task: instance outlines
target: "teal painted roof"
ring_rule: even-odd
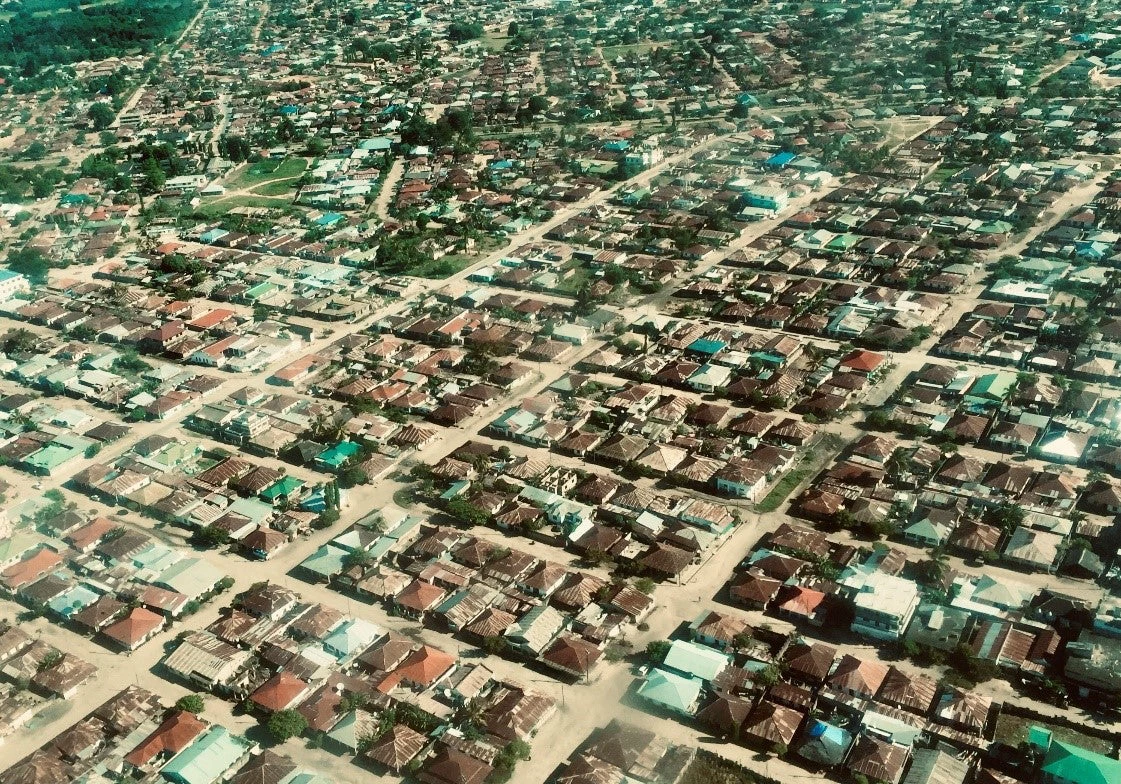
[[[674,640],[664,660],[665,665],[679,672],[694,676],[703,680],[711,680],[730,664],[730,658],[726,655],[709,647],[685,640]]]
[[[652,669],[638,690],[640,696],[652,702],[682,713],[692,714],[699,699],[702,689],[701,681],[659,669]]]
[[[361,447],[356,443],[348,441],[344,441],[322,452],[316,457],[316,461],[334,468],[341,467],[348,459],[356,454],[360,451]]]
[[[232,735],[223,727],[219,726],[213,728],[177,756],[163,768],[162,773],[165,777],[180,784],[212,784],[216,781],[249,751],[249,743],[243,739]]]
[[[1042,767],[1043,773],[1058,780],[1080,784],[1117,784],[1121,779],[1121,761],[1106,756],[1074,745],[1053,740],[1047,754]]]
[[[347,551],[332,544],[328,544],[321,547],[314,553],[299,564],[301,568],[325,578],[333,576],[343,571]]]
[[[688,346],[688,350],[711,355],[718,353],[727,347],[727,343],[722,341],[704,338],[698,338]]]

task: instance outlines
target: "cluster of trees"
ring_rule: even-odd
[[[41,285],[47,281],[49,269],[54,265],[51,260],[40,251],[30,248],[9,251],[7,260],[9,269],[14,272],[25,275],[34,284]]]
[[[116,146],[110,146],[100,153],[89,156],[83,161],[80,168],[82,176],[95,178],[117,191],[127,191],[132,189],[131,170],[141,174],[140,190],[145,193],[155,193],[162,189],[168,176],[178,176],[188,172],[188,166],[171,143],[152,144],[143,142],[126,150]],[[129,159],[140,161],[133,164]]]
[[[222,137],[218,142],[219,151],[222,156],[232,161],[238,162],[248,160],[253,153],[253,147],[247,140],[240,136],[235,134],[229,134]]]
[[[455,41],[465,41],[475,39],[481,37],[484,32],[484,28],[482,24],[457,21],[451,23],[448,27],[447,34],[449,39]]]
[[[35,166],[30,168],[20,168],[0,164],[0,196],[4,201],[17,202],[26,200],[29,196],[33,198],[42,198],[51,194],[56,186],[64,180],[65,174],[62,170],[56,167]]]
[[[406,144],[442,147],[458,141],[468,143],[474,141],[474,117],[471,109],[459,109],[449,111],[434,123],[430,122],[418,112],[403,123],[400,131],[402,142]]]
[[[395,46],[385,41],[376,41],[364,38],[357,38],[351,44],[348,53],[349,59],[360,62],[370,62],[376,60],[383,60],[394,63],[398,58],[398,52]]]
[[[196,11],[196,3],[185,0],[168,0],[164,2],[149,2],[145,0],[122,0],[115,3],[84,7],[71,7],[46,16],[37,16],[22,10],[0,27],[0,64],[18,67],[24,76],[33,77],[46,66],[104,59],[137,51],[148,52],[186,25]]]

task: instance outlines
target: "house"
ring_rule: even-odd
[[[5,301],[20,293],[30,291],[30,283],[28,279],[25,275],[8,270],[0,270],[0,301]]]
[[[970,770],[969,762],[953,754],[948,753],[940,748],[928,748],[918,747],[913,750],[911,767],[901,784],[960,784],[968,779]]]
[[[206,730],[208,725],[190,712],[178,710],[173,712],[150,734],[125,756],[125,762],[137,768],[143,768],[159,758],[166,759],[172,758],[190,745]]]
[[[742,725],[742,731],[746,738],[769,749],[777,747],[785,748],[790,746],[805,716],[802,712],[775,703],[768,700],[761,700]]]
[[[416,775],[419,780],[425,784],[483,784],[493,771],[492,766],[440,742],[437,747],[437,751],[427,761]]]
[[[809,762],[825,767],[832,767],[842,764],[853,742],[853,735],[844,728],[812,718],[806,725],[795,749],[798,755]]]
[[[281,670],[256,689],[247,699],[258,709],[270,714],[275,712],[292,708],[309,695],[311,690],[309,684],[287,670]]]
[[[399,773],[414,759],[418,756],[428,743],[428,739],[423,735],[402,724],[397,724],[366,749],[363,755],[366,759],[376,762],[394,772]]]
[[[730,460],[712,476],[718,491],[740,498],[744,498],[753,502],[757,500],[760,493],[765,486],[767,477],[766,473],[748,461]]]
[[[704,645],[725,650],[736,647],[736,639],[739,635],[749,633],[749,628],[745,620],[736,616],[715,611],[701,613],[689,626],[692,637]]]
[[[541,662],[574,677],[582,678],[586,681],[603,654],[602,650],[595,645],[580,637],[562,634],[553,643],[540,657]]]
[[[102,629],[101,633],[124,650],[134,651],[163,629],[166,620],[164,616],[151,611],[143,607],[134,607],[122,618]]]
[[[418,620],[423,619],[426,613],[434,609],[442,602],[446,595],[446,591],[440,587],[418,579],[409,584],[406,588],[394,597],[394,608],[400,615]]]
[[[506,630],[504,636],[511,645],[529,655],[536,657],[541,655],[567,623],[566,617],[550,605],[539,605],[525,613],[515,625]]]
[[[705,393],[712,393],[727,386],[731,380],[733,373],[731,368],[721,365],[706,363],[694,372],[686,381],[687,385],[697,391]]]
[[[335,627],[324,639],[322,644],[325,651],[335,657],[342,663],[346,663],[367,649],[376,641],[384,635],[383,630],[374,624],[363,619],[352,618]]]
[[[1080,461],[1089,444],[1089,434],[1065,430],[1051,431],[1043,436],[1035,448],[1036,453],[1043,459],[1058,463],[1076,463]]]
[[[967,637],[972,626],[972,615],[966,610],[934,604],[922,604],[917,608],[914,619],[907,629],[906,638],[918,645],[944,651],[952,651]]]
[[[827,685],[836,691],[856,697],[871,699],[878,693],[888,674],[888,666],[874,660],[862,660],[846,653],[837,662],[828,678]]]
[[[686,675],[705,681],[712,681],[732,663],[730,656],[707,646],[684,640],[673,640],[663,662],[665,667]]]
[[[1010,561],[1030,569],[1049,572],[1053,571],[1064,540],[1062,535],[1045,531],[1030,529],[1024,526],[1018,526],[1013,532],[1004,548],[1004,556]]]
[[[403,684],[409,688],[428,689],[452,673],[456,665],[455,657],[428,645],[423,645],[411,653],[377,685],[377,690],[386,695],[399,685]]]
[[[862,349],[855,349],[842,357],[838,365],[838,369],[843,372],[852,372],[867,376],[875,374],[884,364],[888,359],[887,355]]]
[[[508,740],[520,739],[527,742],[556,712],[556,701],[549,696],[506,682],[496,685],[485,698],[487,707],[483,715],[487,730],[496,737]],[[489,671],[482,667],[475,682],[487,681],[479,689],[486,688],[492,679]]]
[[[923,674],[910,674],[892,665],[889,669],[877,695],[878,701],[925,716],[933,705],[937,692],[937,682]]]
[[[858,591],[853,598],[855,613],[850,629],[856,633],[882,640],[897,640],[904,634],[918,607],[920,599],[918,588],[914,582],[876,570],[860,576],[857,581],[845,581],[846,586],[859,584]]]
[[[703,691],[703,683],[695,678],[685,676],[659,668],[652,668],[639,687],[637,692],[638,696],[658,707],[690,718],[695,714]]]
[[[185,680],[209,689],[230,687],[252,659],[252,653],[235,647],[219,639],[210,632],[199,631],[187,634],[175,650],[164,659],[163,664],[170,672]]]
[[[909,757],[908,748],[883,740],[871,735],[861,734],[849,754],[845,767],[850,773],[859,774],[868,780],[890,784],[899,784]]]
[[[1054,739],[1050,730],[1034,726],[1029,731],[1029,744],[1045,755],[1039,769],[1039,780],[1044,784],[1111,784],[1121,780],[1121,761],[1079,746]]]
[[[238,767],[253,750],[253,744],[243,738],[231,735],[224,727],[217,726],[213,728],[170,761],[161,771],[162,776],[175,784],[214,784]]]
[[[1084,629],[1076,640],[1069,642],[1066,649],[1067,654],[1064,675],[1076,684],[1081,695],[1095,694],[1113,697],[1121,692],[1121,680],[1116,676],[1121,669],[1121,639],[1092,632]]]

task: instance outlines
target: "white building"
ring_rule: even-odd
[[[862,584],[854,597],[855,616],[850,628],[854,632],[866,636],[884,640],[895,640],[902,636],[913,618],[920,601],[919,591],[914,582],[878,571],[873,571],[863,576]]]
[[[7,270],[0,270],[0,301],[9,299],[19,293],[30,291],[30,285],[28,279],[24,275]]]

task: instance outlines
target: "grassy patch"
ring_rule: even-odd
[[[307,168],[307,161],[302,158],[286,158],[281,160],[266,160],[247,165],[229,180],[224,183],[227,190],[237,190],[250,188],[277,180],[299,178]]]
[[[443,279],[451,276],[479,261],[479,256],[468,256],[457,254],[450,254],[437,259],[430,259],[421,265],[407,269],[407,274],[416,277],[432,279]]]
[[[816,461],[812,453],[797,466],[780,479],[771,490],[756,506],[756,511],[763,513],[776,511],[793,491],[808,477],[816,470]]]
[[[561,281],[558,286],[558,290],[562,293],[566,293],[574,296],[588,284],[592,278],[592,273],[587,267],[581,264],[578,264],[571,268],[572,274]]]
[[[1055,739],[1107,755],[1111,753],[1113,747],[1108,741],[1081,733],[1073,729],[1028,718],[1002,713],[998,719],[994,738],[1015,747],[1020,743],[1026,741],[1030,727],[1037,726],[1051,730]]]
[[[956,167],[941,167],[934,171],[927,182],[940,184],[945,182],[956,173],[960,169]]]
[[[249,191],[253,194],[269,197],[276,197],[289,195],[293,195],[298,184],[299,178],[290,178],[282,180],[275,180],[253,188]]]
[[[764,780],[739,765],[701,749],[680,780],[680,784],[756,784]]]
[[[400,507],[407,508],[412,506],[416,501],[416,495],[412,487],[400,489],[394,492],[392,497],[394,504]]]
[[[198,206],[196,212],[204,215],[215,216],[224,215],[236,207],[245,207],[284,208],[290,205],[290,200],[247,195],[241,196],[221,197],[209,203]]]
[[[486,33],[479,39],[481,44],[487,49],[494,52],[500,52],[505,48],[510,39],[508,35],[496,33]]]

